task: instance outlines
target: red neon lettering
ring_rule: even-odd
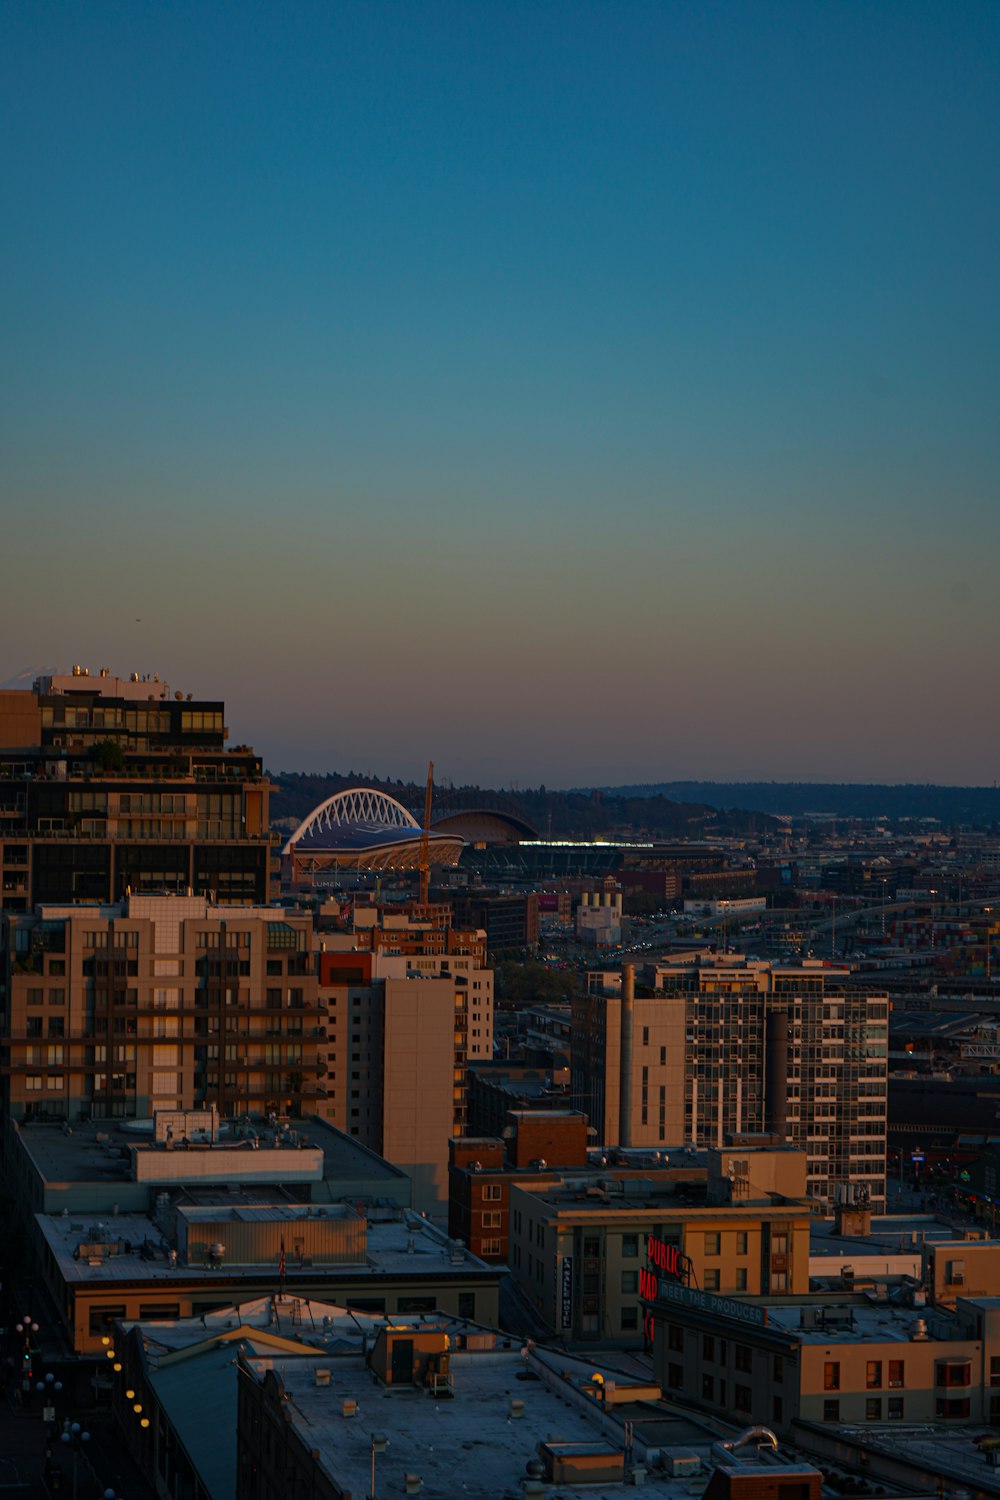
[[[647,1239],[647,1256],[651,1263],[666,1274],[677,1277],[680,1273],[681,1256],[678,1248],[650,1235]]]

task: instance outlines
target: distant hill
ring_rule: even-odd
[[[985,828],[1000,824],[1000,789],[993,787],[960,787],[925,785],[829,784],[764,782],[732,783],[678,781],[644,785],[629,785],[602,789],[605,797],[631,799],[647,797],[695,802],[719,808],[737,807],[769,814],[807,817],[811,814],[848,818],[935,819],[945,826],[964,824]]]
[[[527,822],[537,829],[540,837],[588,839],[623,837],[659,839],[698,838],[759,832],[778,825],[773,819],[753,809],[725,808],[702,801],[675,801],[651,788],[630,793],[626,788],[607,792],[553,792],[544,787],[503,794],[519,806]],[[424,788],[413,783],[381,780],[366,774],[344,773],[317,774],[270,772],[275,789],[270,806],[274,824],[289,820],[300,821],[317,805],[337,792],[361,785],[380,789],[410,809],[419,820],[422,816]],[[476,787],[442,790],[439,799],[445,802],[459,790],[465,803],[475,802],[475,794],[496,795],[490,790]]]

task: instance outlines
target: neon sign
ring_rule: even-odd
[[[650,1233],[647,1237],[647,1258],[650,1264],[666,1275],[680,1280],[685,1260],[677,1246],[668,1244]]]
[[[672,1282],[682,1282],[689,1268],[689,1262],[676,1245],[668,1244],[657,1236],[648,1234],[646,1246],[648,1266],[639,1270],[639,1289],[642,1299],[647,1302],[655,1302],[659,1297],[661,1276]],[[643,1330],[646,1339],[652,1343],[654,1332],[653,1314],[647,1310],[643,1317]]]

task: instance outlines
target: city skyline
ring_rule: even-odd
[[[580,785],[683,779],[994,783],[998,719],[991,670],[996,627],[998,315],[993,266],[1000,223],[996,91],[1000,17],[989,5],[836,6],[378,5],[357,11],[302,4],[290,16],[265,5],[111,9],[65,3],[46,15],[16,3],[0,19],[7,198],[16,207],[2,239],[6,587],[0,613],[0,680],[46,663],[154,672],[185,693],[224,695],[235,739],[252,743],[273,770],[363,770],[418,779],[428,758],[454,783]]]

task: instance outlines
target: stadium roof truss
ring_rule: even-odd
[[[379,790],[359,787],[338,793],[322,802],[306,817],[284,846],[283,855],[293,858],[296,868],[302,872],[342,866],[370,869],[416,869],[419,864],[422,827],[402,804]],[[464,843],[459,835],[431,831],[428,836],[428,852],[431,865],[456,864]]]

